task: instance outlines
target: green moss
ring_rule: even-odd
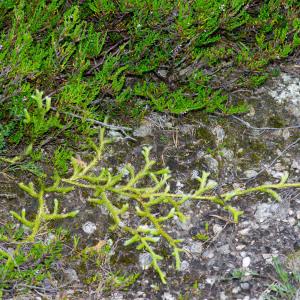
[[[215,137],[213,133],[211,132],[209,128],[205,127],[201,127],[196,129],[195,136],[197,139],[202,141],[206,147],[213,148],[216,146],[215,141]]]
[[[267,151],[267,147],[265,143],[264,143],[259,140],[252,140],[249,145],[249,148],[253,151],[259,155],[260,154],[262,154],[266,152]]]
[[[268,126],[276,128],[281,128],[285,126],[286,126],[286,121],[279,116],[278,115],[274,115],[274,116],[269,117],[268,122]]]

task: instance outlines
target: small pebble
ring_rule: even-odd
[[[189,270],[190,266],[189,262],[185,260],[181,262],[181,266],[180,271],[184,271],[182,272]]]
[[[216,282],[216,278],[214,277],[209,277],[207,278],[206,279],[206,283],[212,285]]]
[[[288,221],[291,226],[294,226],[297,222],[295,218],[290,217],[289,219],[288,217]]]
[[[239,234],[244,236],[249,234],[250,230],[250,228],[245,228],[241,230],[240,229]]]
[[[152,258],[150,254],[147,252],[143,253],[142,252],[139,256],[139,263],[143,270],[144,270],[148,269],[152,262]]]
[[[96,228],[96,224],[92,222],[88,221],[82,225],[82,228],[85,233],[89,234],[93,234],[95,232]]]
[[[250,265],[251,261],[250,257],[244,257],[242,263],[242,267],[244,268],[248,268]]]
[[[209,250],[206,250],[202,255],[203,259],[204,258],[210,259],[214,257],[214,252]]]
[[[221,292],[220,295],[220,300],[227,300],[230,298],[223,292]]]
[[[245,178],[251,178],[257,176],[258,172],[257,174],[257,171],[253,170],[247,170],[243,172],[245,173],[243,174],[247,177]]]
[[[245,256],[246,258],[247,253],[244,251],[243,250],[240,254],[240,256],[244,258]]]
[[[238,294],[240,292],[241,288],[240,287],[236,287],[232,289],[232,293],[234,294]]]
[[[249,290],[250,288],[250,284],[247,282],[242,282],[244,283],[240,283],[242,284],[240,285],[242,290]]]
[[[162,300],[176,300],[174,296],[172,295],[170,294],[172,293],[166,292],[165,292],[162,297]]]
[[[202,242],[195,242],[191,245],[191,248],[190,249],[191,253],[197,254],[201,254],[203,250],[203,246]]]
[[[223,227],[221,225],[215,224],[213,226],[213,231],[215,235],[219,234],[223,229]]]
[[[246,246],[242,244],[240,244],[236,246],[236,250],[240,251],[241,250],[245,248]]]

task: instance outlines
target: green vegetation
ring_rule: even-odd
[[[208,180],[209,174],[205,172],[198,178],[199,186],[195,191],[181,194],[172,193],[168,182],[171,176],[168,168],[154,170],[155,161],[150,159],[150,148],[145,147],[142,153],[144,157],[144,166],[137,172],[132,165],[128,164],[119,172],[115,174],[101,164],[106,145],[112,141],[105,137],[105,129],[101,128],[97,145],[91,139],[87,141],[94,153],[93,158],[88,162],[75,158],[71,159],[73,172],[68,178],[60,177],[58,172],[54,172],[53,183],[47,187],[41,179],[37,188],[31,181],[29,184],[19,183],[20,188],[37,200],[37,212],[31,221],[27,218],[25,209],[19,214],[13,211],[10,214],[31,231],[23,240],[23,243],[33,242],[42,227],[47,221],[75,217],[80,211],[75,211],[63,214],[58,212],[58,199],[53,200],[53,212],[49,214],[50,210],[44,198],[45,193],[58,193],[63,194],[71,192],[77,187],[91,192],[87,201],[91,204],[103,206],[110,214],[112,221],[110,231],[120,230],[128,239],[124,242],[124,246],[135,245],[137,250],[149,252],[152,259],[151,266],[156,270],[162,282],[166,284],[166,277],[160,266],[160,261],[165,258],[158,253],[157,246],[160,240],[164,240],[170,249],[175,261],[175,266],[178,271],[181,265],[180,254],[183,250],[179,247],[182,240],[175,239],[167,231],[168,221],[176,217],[182,222],[186,222],[186,216],[181,212],[181,207],[187,200],[198,201],[207,201],[221,206],[232,215],[233,221],[237,223],[243,212],[230,205],[230,201],[237,196],[242,196],[254,192],[260,192],[268,194],[276,200],[280,202],[280,197],[276,190],[287,188],[300,188],[300,183],[287,183],[288,175],[284,175],[279,183],[263,185],[246,189],[236,189],[220,195],[213,195],[212,190],[216,186],[216,182]],[[20,254],[22,242],[18,244],[13,253],[1,248],[2,258],[6,260],[4,278],[6,273],[10,273],[18,266],[14,257]],[[123,217],[125,213],[130,213],[136,222],[126,221]],[[201,234],[198,238],[203,239]],[[161,213],[166,210],[165,214]]]
[[[18,185],[33,200],[33,208],[19,212],[11,211],[11,217],[21,224],[0,226],[0,297],[15,284],[25,290],[30,286],[38,286],[51,275],[52,264],[64,254],[65,235],[57,231],[51,241],[45,242],[39,235],[44,231],[50,233],[51,224],[63,219],[76,217],[79,211],[66,212],[58,207],[64,195],[80,188],[90,196],[87,201],[91,206],[102,206],[111,216],[110,234],[119,235],[125,240],[124,245],[151,254],[151,264],[163,283],[168,282],[164,270],[164,262],[171,254],[176,270],[180,269],[181,241],[168,234],[168,226],[174,218],[185,221],[181,206],[188,200],[210,202],[221,207],[232,215],[233,222],[237,222],[242,212],[230,204],[231,199],[254,192],[263,192],[280,201],[277,190],[290,187],[299,188],[300,183],[287,183],[287,175],[278,183],[266,185],[214,195],[215,184],[204,171],[198,179],[199,188],[183,195],[171,192],[169,182],[171,175],[168,168],[159,169],[150,158],[150,148],[143,148],[144,165],[138,170],[128,163],[119,173],[104,166],[102,160],[108,140],[103,127],[97,140],[98,129],[94,125],[104,124],[106,115],[114,117],[114,123],[131,124],[143,118],[146,113],[153,110],[178,115],[195,110],[202,110],[208,113],[236,114],[247,111],[245,99],[232,99],[227,95],[231,88],[220,83],[233,76],[238,88],[259,86],[276,73],[267,70],[268,64],[293,54],[300,45],[300,32],[299,5],[297,0],[273,1],[220,0],[216,1],[196,0],[177,1],[159,0],[151,1],[123,0],[117,1],[97,0],[75,1],[54,0],[46,1],[5,0],[0,2],[0,160],[5,166],[5,172],[31,172],[33,182]],[[128,274],[112,271],[104,277],[100,274],[90,274],[84,279],[87,284],[102,282],[105,289],[126,289],[136,281],[140,274]],[[87,265],[92,261],[98,268],[110,251],[109,245],[87,247],[82,250],[79,237],[74,236],[72,250],[75,258]],[[84,161],[76,155],[81,145],[87,151],[93,150],[91,161]],[[205,129],[196,132],[210,148],[211,133]],[[207,227],[204,232],[197,233],[193,238],[204,241],[209,239]],[[44,150],[46,145],[53,140],[58,142],[56,148]],[[54,165],[52,176],[43,167]],[[88,137],[87,144],[80,143],[84,138]],[[70,164],[73,172],[70,176]]]
[[[258,86],[267,78],[266,67],[270,62],[291,55],[300,44],[300,22],[298,14],[299,5],[297,0],[255,2],[243,0],[231,1],[227,0],[209,1],[202,0],[186,1],[168,1],[164,0],[150,1],[123,0],[119,1],[93,0],[68,2],[62,0],[40,1],[6,1],[0,1],[0,66],[0,101],[2,108],[0,114],[0,149],[5,149],[9,145],[16,145],[24,139],[36,142],[55,132],[65,124],[76,133],[92,134],[91,124],[86,124],[85,119],[102,120],[106,114],[120,117],[124,121],[130,118],[140,118],[150,109],[178,114],[200,109],[210,112],[221,111],[226,114],[237,113],[245,110],[245,104],[230,103],[226,92],[215,79],[218,74],[228,76],[238,70],[240,85]],[[41,100],[30,97],[36,89],[45,91],[45,95],[52,95],[53,103],[42,104],[35,110],[34,103]],[[47,122],[39,122],[46,111],[49,116]],[[82,119],[73,119],[72,113],[79,115]]]
[[[282,299],[292,300],[297,298],[300,285],[300,272],[290,272],[286,270],[277,257],[273,258],[273,262],[276,273],[277,280],[269,286],[265,294],[263,299],[269,300]]]
[[[9,292],[10,288],[13,286],[17,289],[20,294],[34,286],[38,287],[46,278],[50,279],[53,268],[52,264],[58,261],[63,256],[63,244],[67,234],[61,230],[52,233],[48,229],[48,239],[46,242],[39,239],[35,239],[34,244],[26,243],[26,237],[25,228],[11,224],[7,224],[0,228],[0,241],[5,245],[21,244],[17,247],[18,251],[10,253],[1,248],[0,251],[0,299],[5,291]],[[2,262],[6,259],[6,263]]]

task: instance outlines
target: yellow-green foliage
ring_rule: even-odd
[[[0,87],[0,103],[3,107],[0,112],[0,149],[4,148],[6,142],[19,143],[24,133],[29,133],[30,138],[42,137],[49,128],[55,128],[59,125],[56,114],[52,112],[47,124],[42,124],[39,129],[38,123],[22,124],[25,108],[33,119],[36,112],[41,113],[34,110],[35,100],[30,97],[36,88],[54,96],[53,105],[61,112],[77,112],[84,118],[102,119],[106,114],[138,117],[150,107],[159,111],[166,111],[177,114],[199,109],[210,111],[220,110],[226,113],[237,113],[246,107],[230,107],[225,91],[213,86],[212,75],[200,75],[198,64],[204,70],[214,66],[221,71],[223,66],[230,62],[233,69],[244,69],[255,75],[255,86],[261,83],[265,75],[265,67],[269,62],[291,55],[300,43],[299,33],[300,27],[298,1],[262,1],[230,0],[208,1],[204,0],[186,1],[167,1],[163,0],[149,1],[126,0],[114,1],[99,0],[73,1],[55,0],[11,1],[0,1]],[[189,65],[193,66],[186,77],[177,75]],[[240,80],[253,85],[253,79],[241,76]],[[160,68],[168,70],[165,77],[158,77]],[[59,118],[61,123],[66,114],[61,114]]]
[[[268,194],[276,200],[280,202],[280,197],[276,190],[287,188],[300,188],[300,183],[287,183],[288,175],[284,175],[279,183],[263,185],[245,189],[236,189],[220,195],[214,195],[213,190],[216,186],[216,182],[209,180],[209,174],[205,172],[198,178],[199,186],[194,192],[180,194],[174,193],[170,190],[169,180],[171,176],[169,168],[155,169],[155,161],[150,158],[150,147],[145,147],[142,152],[144,163],[140,170],[136,170],[131,164],[127,164],[120,172],[114,173],[107,168],[101,166],[106,144],[112,142],[105,138],[105,129],[101,128],[97,144],[90,140],[88,142],[94,153],[93,157],[88,163],[77,158],[72,158],[73,173],[68,177],[62,178],[56,173],[54,182],[50,187],[46,187],[41,183],[38,191],[32,183],[26,184],[20,182],[20,187],[38,202],[38,210],[33,220],[28,220],[24,209],[20,215],[12,211],[13,216],[31,230],[31,234],[25,239],[32,242],[43,224],[47,221],[69,217],[74,217],[79,211],[62,214],[58,213],[58,201],[54,200],[54,213],[48,213],[47,205],[44,199],[44,193],[66,193],[78,188],[87,190],[90,195],[87,201],[92,204],[103,206],[110,214],[112,222],[109,230],[121,230],[127,239],[125,245],[135,244],[137,249],[148,252],[152,258],[152,265],[159,275],[163,283],[166,283],[166,277],[160,266],[159,262],[165,258],[158,253],[157,245],[162,239],[167,243],[175,260],[176,270],[180,270],[180,252],[184,251],[179,247],[182,241],[172,237],[168,232],[169,221],[176,216],[181,222],[185,222],[186,218],[181,208],[186,201],[206,201],[222,207],[231,214],[234,222],[238,222],[239,216],[244,213],[232,206],[229,202],[234,198],[255,192],[260,192]],[[134,224],[129,220],[128,225],[123,217],[124,213],[130,213],[134,218]],[[7,263],[13,266],[12,254],[3,252],[2,256],[7,257]],[[162,209],[168,213],[159,213]]]

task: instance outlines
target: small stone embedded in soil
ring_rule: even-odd
[[[250,178],[257,176],[258,172],[254,170],[248,170],[244,171],[244,173],[245,177],[249,179]]]
[[[284,129],[282,132],[282,137],[283,135],[284,140],[288,140],[288,139],[290,136],[290,131],[288,129]]]
[[[225,133],[223,128],[220,126],[216,126],[212,131],[216,137],[216,141],[217,145],[221,144],[223,141],[225,137]]]
[[[291,226],[297,225],[296,224],[297,222],[295,218],[291,217],[287,219],[289,220],[288,221]]]
[[[254,216],[258,222],[259,221],[261,223],[265,221],[273,219],[277,217],[277,216],[281,218],[286,216],[288,212],[283,212],[278,203],[273,203],[269,204],[267,203],[263,203],[258,205],[257,205],[255,214]]]
[[[138,137],[146,137],[151,135],[152,133],[152,129],[151,124],[144,124],[142,125],[138,128],[133,131],[133,136]]]
[[[168,77],[167,76],[168,71],[165,69],[158,69],[157,71],[158,75],[159,75],[164,78]]]
[[[218,252],[224,255],[226,255],[230,253],[231,251],[230,252],[230,248],[229,244],[225,244],[218,248]]]
[[[220,300],[229,300],[229,297],[224,293],[226,292],[221,292],[219,296]]]
[[[207,277],[206,279],[206,283],[210,285],[213,285],[216,281],[216,277]]]
[[[238,294],[241,290],[241,288],[240,287],[236,287],[232,289],[232,293],[234,294]]]
[[[226,148],[223,148],[222,150],[221,148],[222,158],[223,156],[226,160],[231,161],[234,159],[234,152],[231,150]]]
[[[89,235],[94,233],[96,231],[96,227],[97,228],[95,223],[88,221],[82,225],[82,229],[85,233],[89,234]]]
[[[244,257],[242,261],[242,267],[244,268],[248,268],[250,266],[251,262],[251,258],[249,257]]]
[[[145,270],[149,268],[152,262],[152,258],[150,254],[148,253],[141,253],[139,256],[139,263],[142,269]]]
[[[114,292],[110,298],[110,300],[123,300],[124,299],[123,294],[122,294],[119,292],[115,292],[115,294]]]
[[[240,286],[242,290],[249,290],[250,288],[250,284],[247,282],[243,282],[243,284],[242,282]]]
[[[165,292],[162,297],[162,300],[176,300],[176,299],[171,293],[167,292]]]
[[[122,133],[119,132],[114,130],[110,130],[108,133],[109,136],[114,139],[117,140],[123,139],[123,137]]]
[[[187,261],[185,260],[181,262],[181,264],[180,271],[184,272],[189,270],[190,266],[190,263]]]
[[[213,227],[213,231],[215,235],[219,234],[223,229],[223,227],[222,226],[218,224],[214,224]]]
[[[291,169],[292,168],[298,170],[300,170],[300,160],[296,160],[296,159],[292,161]]]
[[[202,242],[195,242],[191,245],[190,249],[191,253],[197,254],[201,254],[203,250],[203,246]]]
[[[218,169],[219,165],[218,161],[215,159],[210,155],[205,155],[204,158],[206,164],[210,171],[214,173],[218,173]]]
[[[242,244],[240,244],[236,246],[236,250],[240,251],[241,250],[245,248],[246,246]]]
[[[207,251],[203,252],[202,257],[208,259],[210,259],[214,257],[214,252],[211,250],[205,250]]]
[[[240,229],[239,234],[244,236],[246,235],[249,235],[250,233],[251,228],[245,228],[241,230]]]
[[[191,175],[191,179],[197,179],[199,176],[199,171],[197,170],[192,170]]]
[[[245,256],[246,258],[247,253],[244,251],[243,250],[240,254],[240,256],[244,258]]]

